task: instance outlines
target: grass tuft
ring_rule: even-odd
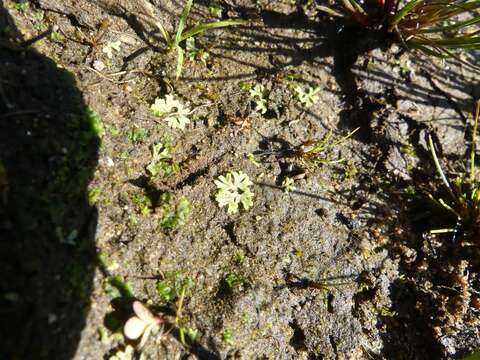
[[[176,80],[180,78],[185,58],[185,41],[196,36],[211,30],[226,27],[245,24],[246,21],[237,19],[225,20],[199,24],[187,29],[187,20],[193,4],[193,0],[187,0],[184,8],[180,16],[175,35],[174,37],[166,30],[160,22],[155,23],[162,35],[166,43],[167,49],[169,51],[174,49],[177,53]]]
[[[461,230],[460,234],[466,238],[471,239],[477,238],[480,233],[480,183],[476,182],[475,168],[476,133],[478,128],[478,122],[480,115],[480,100],[477,101],[474,113],[474,122],[470,160],[470,173],[466,176],[459,176],[451,183],[448,179],[443,170],[433,145],[431,137],[429,137],[429,145],[437,171],[441,178],[443,184],[447,191],[448,196],[446,199],[438,198],[429,193],[428,196],[438,207],[453,215],[456,219],[457,223],[454,227],[443,229],[438,229],[430,231],[431,234],[447,233],[452,232],[456,233]]]
[[[322,7],[319,9],[333,16],[338,16],[349,18],[361,27],[383,31],[387,34],[393,35],[394,41],[399,43],[409,49],[416,49],[430,55],[443,58],[453,57],[460,60],[457,50],[469,50],[480,49],[480,30],[478,26],[480,22],[480,16],[478,12],[480,8],[480,0],[369,0],[360,2],[355,0],[341,0],[336,2],[339,9]]]

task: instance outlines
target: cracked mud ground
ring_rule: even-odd
[[[437,226],[439,219],[426,204],[403,196],[410,187],[435,189],[435,171],[426,142],[431,133],[442,157],[451,170],[461,171],[469,148],[472,103],[480,96],[478,73],[457,63],[430,60],[392,48],[362,54],[350,63],[344,60],[338,24],[315,12],[307,3],[222,1],[223,17],[250,20],[249,25],[210,32],[197,38],[197,47],[207,48],[210,55],[206,61],[186,61],[181,78],[175,81],[175,55],[162,53],[162,40],[140,0],[105,1],[43,0],[19,3],[8,0],[3,2],[0,53],[0,140],[0,182],[8,183],[0,209],[2,252],[1,315],[8,320],[0,326],[5,358],[68,359],[108,359],[125,346],[126,341],[114,333],[124,324],[109,321],[119,308],[108,279],[120,275],[137,298],[161,313],[173,308],[156,290],[157,281],[170,272],[180,272],[194,281],[184,304],[182,323],[201,333],[190,347],[182,345],[178,332],[152,336],[142,350],[142,358],[153,359],[459,359],[480,345],[478,251],[462,252],[450,239],[429,244],[421,234]],[[242,170],[253,180],[254,204],[251,210],[231,215],[215,204],[213,180],[231,170]],[[349,160],[305,171],[293,150],[310,140],[323,138],[330,130],[337,138],[359,127],[355,135],[329,152],[328,158]],[[168,128],[151,115],[149,107],[155,98],[171,93],[196,110],[185,131]],[[192,208],[187,224],[168,230],[159,226],[161,207],[150,204],[144,212],[138,199],[157,199],[167,191],[175,202],[187,197]],[[179,172],[171,176],[149,179],[146,168],[151,161],[151,146],[169,137]],[[183,6],[175,1],[151,0],[156,19],[172,32]],[[261,116],[241,82],[265,85],[268,112]],[[305,87],[320,87],[319,100],[309,109],[300,103],[291,88],[292,83]],[[55,25],[61,37],[42,39],[26,50],[19,45]],[[205,1],[194,4],[190,21],[213,21]],[[295,190],[284,194],[280,185],[285,175],[296,175]],[[104,50],[107,44],[119,41],[120,46],[110,59]],[[226,292],[225,280],[232,273],[241,281]],[[106,270],[103,257],[115,265]],[[256,163],[245,156],[252,152]],[[95,127],[100,118],[101,132]]]

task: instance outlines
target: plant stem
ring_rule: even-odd
[[[479,99],[476,103],[476,107],[474,120],[474,124],[472,138],[471,158],[470,173],[470,180],[471,184],[473,184],[475,180],[475,154],[476,142],[477,134],[478,122],[480,114],[480,101]]]
[[[438,158],[436,154],[431,136],[429,136],[429,145],[434,161],[437,170],[440,175],[442,180],[444,184],[448,190],[450,195],[455,202],[456,198],[446,177],[442,169]]]

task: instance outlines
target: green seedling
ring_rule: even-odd
[[[404,146],[401,148],[401,152],[407,156],[413,158],[417,158],[418,156],[415,150],[414,146],[411,145],[411,144],[407,144],[409,145]]]
[[[51,41],[58,43],[63,44],[65,40],[65,38],[61,33],[56,31],[52,31],[49,38],[50,38]]]
[[[177,51],[176,79],[178,79],[181,75],[185,57],[184,42],[188,39],[205,32],[214,29],[245,24],[245,21],[241,20],[229,20],[206,23],[199,24],[187,30],[186,27],[188,17],[192,8],[193,0],[187,0],[186,4],[181,14],[177,27],[175,35],[170,34],[159,22],[155,22],[165,40],[167,51]]]
[[[222,340],[226,345],[230,346],[234,345],[235,341],[235,339],[232,331],[228,329],[227,329],[223,332],[222,336]]]
[[[127,136],[129,140],[135,143],[143,141],[147,136],[147,130],[143,128],[139,127],[133,127],[129,129],[127,133]]]
[[[162,207],[162,216],[160,220],[160,226],[164,228],[170,229],[178,227],[186,224],[190,215],[191,211],[191,207],[190,203],[186,197],[182,197],[176,205],[174,206],[169,203],[165,203]]]
[[[102,325],[101,324],[97,330],[97,331],[99,338],[102,344],[109,345],[111,342],[111,336],[110,336],[108,331],[107,328]]]
[[[242,284],[244,283],[244,279],[239,275],[235,273],[232,272],[227,274],[225,278],[223,280],[225,286],[227,290],[231,292],[236,288]]]
[[[117,350],[114,355],[111,356],[107,359],[112,360],[130,360],[134,359],[134,349],[131,345],[127,345],[124,350]]]
[[[431,234],[447,233],[455,233],[459,232],[466,237],[470,237],[478,241],[480,230],[480,184],[476,181],[475,172],[475,154],[478,123],[480,112],[480,101],[477,101],[474,117],[474,122],[471,151],[470,154],[470,173],[468,177],[464,176],[459,176],[454,180],[452,185],[445,174],[436,153],[431,137],[429,137],[429,146],[435,165],[437,171],[447,192],[448,196],[446,199],[436,197],[429,193],[426,195],[440,208],[451,214],[456,219],[456,223],[455,227],[435,230],[430,231]]]
[[[105,129],[103,121],[99,114],[89,108],[87,108],[86,113],[85,120],[88,124],[91,129],[92,134],[97,137],[97,138],[102,139],[105,134]]]
[[[256,109],[255,110],[264,115],[267,111],[267,101],[265,97],[267,95],[266,90],[263,84],[256,84],[253,88],[249,89],[250,96],[252,97],[256,105]]]
[[[129,214],[128,218],[127,219],[129,226],[133,226],[132,227],[138,224],[138,221],[136,216],[134,215],[136,214]]]
[[[167,333],[171,331],[175,325],[178,327],[180,340],[182,344],[187,348],[189,347],[185,337],[187,334],[192,343],[196,342],[200,334],[196,329],[188,327],[182,326],[182,311],[185,298],[190,292],[194,285],[194,282],[192,278],[184,275],[180,272],[177,271],[173,272],[166,272],[163,279],[157,283],[157,291],[160,297],[165,301],[169,303],[176,300],[175,322]]]
[[[295,159],[301,162],[306,167],[312,171],[322,165],[336,164],[344,162],[346,159],[342,158],[338,159],[333,159],[329,158],[329,154],[335,147],[344,143],[354,135],[360,128],[356,128],[356,129],[339,138],[335,139],[331,130],[327,132],[323,138],[319,139],[305,141],[299,145],[291,145],[291,147],[286,149],[276,149],[265,151],[257,151],[256,155],[262,156],[275,155],[281,157],[287,157]]]
[[[157,290],[159,294],[165,301],[170,302],[176,300],[175,307],[175,317],[174,322],[166,333],[168,334],[175,326],[178,328],[179,335],[181,343],[188,349],[190,347],[186,339],[189,339],[190,343],[194,343],[198,340],[200,333],[197,329],[185,326],[182,322],[182,314],[184,302],[185,299],[192,289],[194,285],[193,279],[187,276],[184,276],[181,272],[175,271],[177,272],[169,272],[165,273],[164,280],[157,282]]]
[[[157,284],[157,290],[161,298],[168,302],[169,302],[176,298],[177,295],[175,289],[164,281],[163,281]]]
[[[18,12],[23,13],[25,13],[28,8],[28,2],[22,2],[24,3],[19,3],[15,4],[15,8]]]
[[[296,190],[296,188],[294,185],[294,179],[291,178],[287,176],[284,178],[281,185],[284,192],[285,193],[289,193]]]
[[[328,152],[332,150],[335,147],[346,142],[350,138],[360,129],[358,127],[344,136],[337,139],[332,139],[333,133],[331,130],[321,139],[316,141],[307,141],[294,150],[294,156],[300,158],[305,165],[309,168],[316,168],[324,164],[333,164],[345,161],[343,158],[334,160],[328,158]]]
[[[302,86],[298,85],[294,86],[294,91],[299,101],[307,108],[311,107],[312,106],[316,103],[318,102],[319,98],[317,94],[322,89],[319,87],[314,87],[316,88],[309,87],[309,88],[305,90]]]
[[[186,40],[186,45],[187,57],[190,61],[199,60],[206,64],[206,62],[210,55],[209,54],[205,49],[200,49],[195,46],[195,40],[193,37]]]
[[[210,1],[208,5],[208,9],[209,13],[212,17],[221,18],[223,10],[219,3],[216,1]]]
[[[244,91],[249,91],[251,90],[253,86],[250,82],[244,81],[243,80],[239,82],[239,88]]]
[[[384,306],[380,308],[379,312],[381,316],[386,317],[394,317],[398,315],[397,312],[396,312],[385,306]]]
[[[117,127],[113,125],[106,125],[105,127],[108,132],[112,137],[116,137],[120,135],[121,133],[120,129]]]
[[[242,265],[244,264],[246,260],[246,256],[244,254],[238,253],[235,257],[235,261],[238,265]]]
[[[102,52],[106,54],[108,58],[108,59],[112,59],[114,55],[114,51],[117,52],[119,52],[121,47],[121,42],[119,41],[114,41],[112,42],[107,42],[102,49]]]
[[[157,291],[161,298],[169,303],[175,301],[175,319],[170,315],[156,314],[149,310],[146,305],[137,300],[132,302],[133,314],[123,325],[123,333],[126,339],[133,341],[139,340],[137,348],[141,349],[145,344],[152,333],[154,334],[161,330],[165,325],[169,325],[169,329],[161,334],[167,335],[177,326],[181,343],[187,348],[189,348],[188,339],[190,343],[194,343],[198,340],[200,333],[197,329],[183,325],[182,322],[182,311],[185,298],[194,286],[192,278],[184,275],[180,272],[166,272],[163,279],[157,283]]]
[[[405,79],[409,79],[413,77],[415,74],[415,72],[413,68],[412,69],[412,64],[410,60],[408,59],[407,59],[403,61],[400,61],[397,63],[399,67],[399,73],[401,77]]]
[[[214,182],[217,188],[217,192],[215,196],[215,199],[220,207],[227,206],[227,212],[230,214],[238,212],[239,205],[241,204],[246,211],[253,206],[253,198],[254,194],[251,192],[250,187],[253,184],[247,175],[241,171],[231,171],[224,176],[220,176]]]
[[[260,167],[260,164],[256,161],[253,153],[247,153],[246,156],[247,160],[253,164],[254,166],[259,167]]]
[[[190,344],[186,343],[188,338],[189,342],[193,344],[197,342],[200,336],[200,334],[199,330],[191,327],[186,327],[180,326],[179,329],[179,337],[182,344],[183,345],[188,348]]]
[[[158,117],[167,122],[168,126],[172,128],[177,128],[181,130],[185,129],[186,124],[191,123],[188,117],[191,113],[190,109],[186,107],[178,100],[173,97],[174,96],[169,94],[162,98],[156,98],[154,102],[150,108],[154,116]]]
[[[358,173],[358,170],[353,160],[349,160],[345,163],[344,172],[344,179],[351,179],[355,177]]]
[[[132,197],[132,201],[136,206],[141,214],[141,215],[146,216],[150,214],[151,214],[153,206],[152,201],[147,195],[143,194],[136,194]]]
[[[162,142],[152,145],[151,150],[152,154],[152,158],[150,162],[146,167],[148,173],[151,178],[154,178],[158,176],[163,177],[167,177],[176,174],[179,170],[178,164],[174,162],[172,155],[172,147],[169,139],[165,138]]]
[[[452,57],[459,58],[454,51],[459,50],[465,50],[480,49],[480,33],[477,26],[480,21],[480,16],[477,11],[480,7],[480,1],[476,0],[382,0],[368,1],[366,6],[363,1],[355,0],[338,0],[338,8],[320,6],[319,9],[333,16],[347,17],[361,27],[380,31],[408,49],[417,49],[427,54],[439,57]]]
[[[244,311],[241,316],[241,320],[244,324],[248,324],[247,325],[252,323],[253,321],[253,320],[249,314],[248,312]]]
[[[402,192],[405,196],[412,198],[419,198],[420,196],[416,188],[412,185],[409,185],[405,187]]]
[[[45,31],[48,27],[47,23],[45,21],[45,11],[41,10],[37,10],[33,12],[33,16],[35,20],[35,21],[33,24],[33,28],[36,30],[41,31]]]
[[[181,293],[185,294],[189,292],[193,287],[194,283],[192,278],[185,275],[178,271],[172,272],[166,272],[164,275],[164,279],[157,283],[157,291],[159,295],[163,300],[167,302],[171,302],[181,297]]]

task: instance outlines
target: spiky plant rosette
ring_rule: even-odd
[[[453,180],[446,192],[439,192],[436,197],[429,193],[426,194],[432,202],[440,209],[446,210],[452,220],[449,228],[437,229],[431,231],[432,234],[439,233],[444,233],[455,232],[470,239],[474,238],[478,242],[478,236],[480,229],[480,188],[478,183],[472,182],[467,178],[459,176]]]
[[[338,0],[336,9],[320,5],[320,9],[334,16],[339,16],[348,18],[361,27],[383,31],[394,36],[393,40],[406,47],[420,50],[427,54],[442,57],[457,57],[456,50],[467,50],[480,49],[480,29],[478,25],[480,21],[480,0]]]

